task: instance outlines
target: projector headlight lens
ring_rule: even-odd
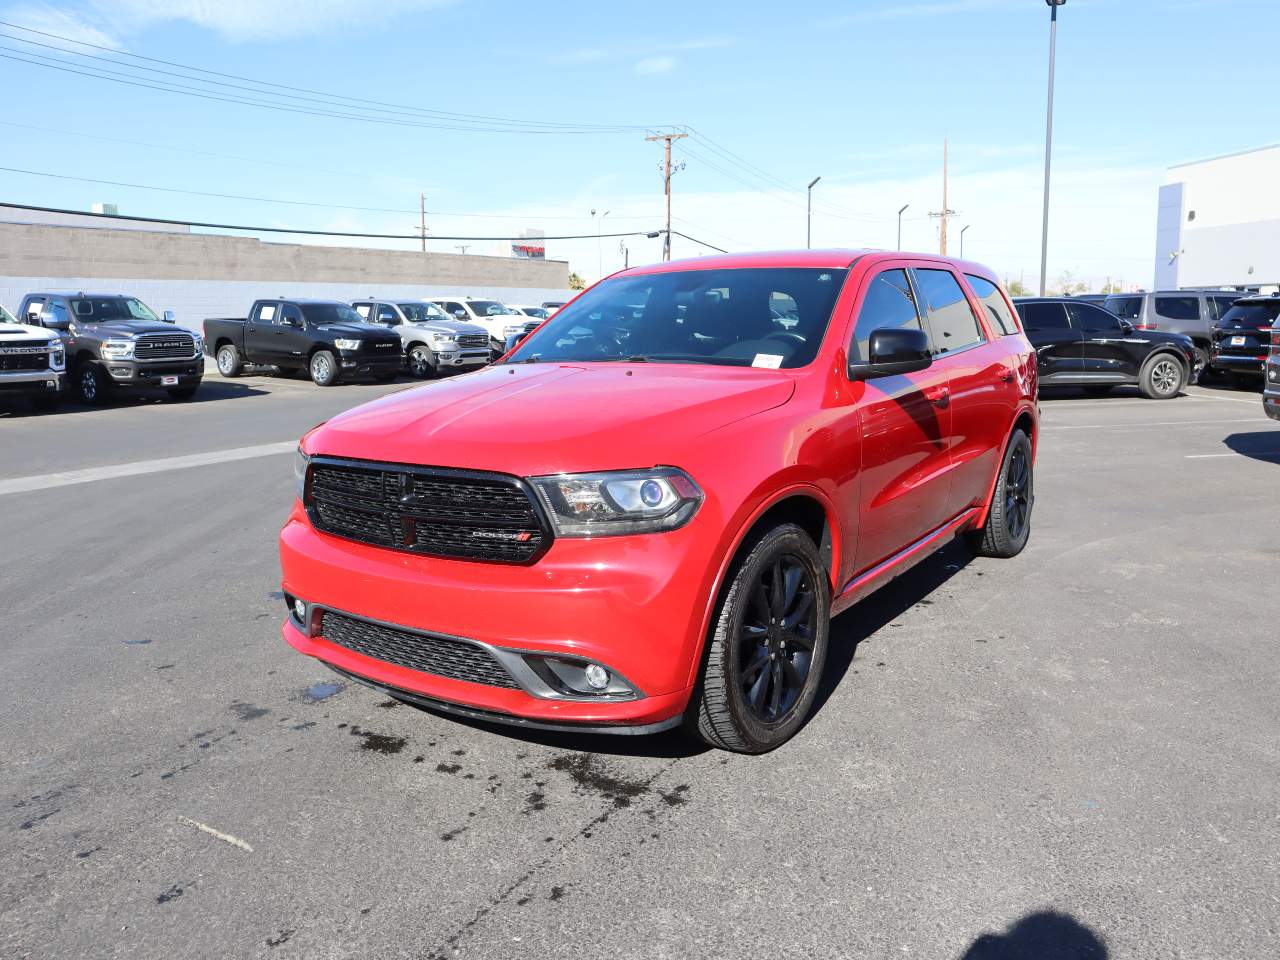
[[[581,537],[661,532],[681,527],[694,515],[704,498],[696,483],[683,471],[668,466],[644,470],[632,470],[587,474],[568,474],[531,478],[550,513],[558,536]]]

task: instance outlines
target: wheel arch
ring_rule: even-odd
[[[1032,463],[1034,463],[1038,447],[1038,420],[1029,407],[1023,407],[1016,415],[1003,441],[986,497],[979,513],[972,526],[973,529],[981,529],[986,522],[992,504],[995,491],[1009,446],[1015,433],[1020,430],[1028,436],[1032,450]]]
[[[1189,361],[1182,353],[1172,346],[1163,345],[1152,350],[1144,360],[1141,369],[1145,370],[1147,366],[1163,355],[1171,356],[1178,361],[1183,370],[1185,378],[1189,381],[1191,371]]]
[[[695,683],[707,650],[708,633],[726,585],[737,561],[749,550],[759,532],[787,522],[796,523],[813,538],[826,569],[833,597],[835,593],[834,577],[841,561],[842,537],[834,505],[818,487],[805,483],[793,483],[765,498],[737,524],[733,535],[721,553],[721,559],[707,593],[697,638],[696,656],[692,658],[688,685]]]

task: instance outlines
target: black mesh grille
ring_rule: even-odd
[[[436,556],[510,563],[529,563],[538,557],[551,544],[538,508],[523,484],[514,477],[376,464],[334,463],[321,460],[312,464],[308,490],[308,507],[317,530],[383,547]]]
[[[435,636],[427,636],[367,622],[325,610],[321,619],[321,634],[328,641],[371,658],[446,678],[512,689],[520,688],[496,659],[482,647],[463,641]]]
[[[48,366],[48,353],[35,353],[7,354],[0,351],[0,371],[34,371],[45,370]]]
[[[186,358],[192,357],[194,353],[194,339],[188,334],[165,334],[139,337],[135,344],[135,357],[140,360]]]

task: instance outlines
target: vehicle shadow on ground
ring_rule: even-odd
[[[1093,400],[1122,399],[1147,399],[1136,385],[1116,385],[1104,393],[1092,392],[1080,387],[1058,386],[1040,386],[1038,400],[1049,402],[1057,400]]]
[[[16,400],[0,408],[0,418],[11,417],[51,417],[102,412],[117,409],[153,405],[188,405],[266,395],[269,391],[248,384],[206,379],[201,385],[192,399],[178,401],[169,398],[162,390],[116,394],[100,406],[88,406],[69,397],[52,410],[38,410],[29,404]]]
[[[826,662],[810,718],[816,716],[839,686],[852,665],[859,645],[869,637],[888,626],[914,606],[925,600],[969,564],[974,558],[973,552],[962,539],[958,539],[875,592],[833,620]]]
[[[1222,441],[1231,451],[1246,457],[1274,464],[1280,464],[1280,427],[1274,429],[1231,434]]]
[[[1001,934],[984,934],[978,937],[961,956],[960,960],[1106,960],[1109,954],[1102,936],[1069,915],[1053,911],[1041,911],[1022,917]]]

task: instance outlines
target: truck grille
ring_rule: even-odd
[[[305,501],[313,524],[318,530],[356,541],[402,551],[442,557],[509,563],[531,563],[549,548],[552,536],[534,497],[522,481],[507,475],[399,465],[326,460],[321,458],[311,462]]]
[[[469,333],[465,334],[460,334],[457,338],[457,342],[460,347],[484,347],[489,345],[489,337],[487,333],[480,333],[476,334]]]
[[[194,354],[194,340],[189,333],[143,335],[138,337],[135,343],[135,357],[139,360],[174,359],[190,359]]]
[[[324,610],[321,619],[321,635],[329,642],[377,660],[445,678],[511,689],[520,688],[496,659],[481,646],[457,639],[421,634],[371,623]]]
[[[48,348],[46,344],[42,344],[38,347],[19,346],[0,346],[0,372],[27,371],[38,371],[47,369],[49,365],[48,356]]]

